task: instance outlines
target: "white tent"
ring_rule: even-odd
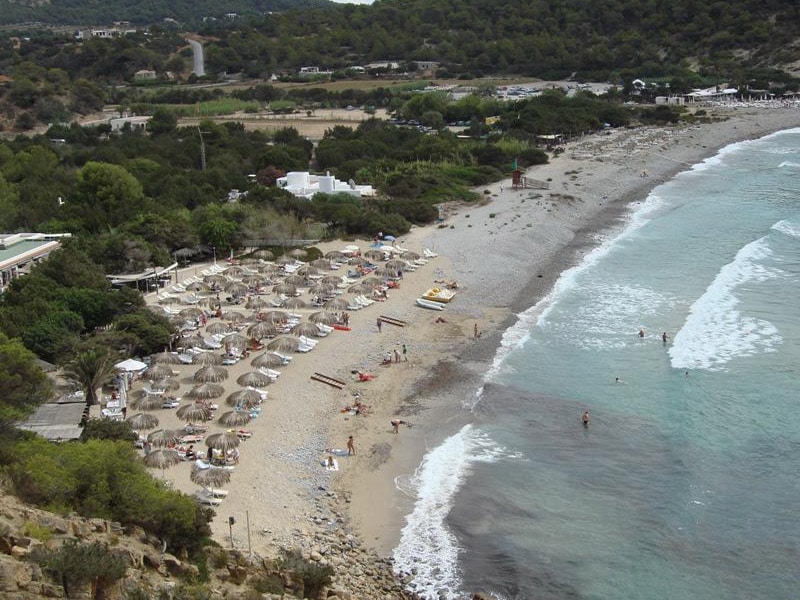
[[[144,363],[133,359],[127,359],[123,361],[115,364],[115,368],[122,371],[131,372],[137,372],[145,370],[148,366]]]

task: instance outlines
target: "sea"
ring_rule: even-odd
[[[732,145],[654,189],[647,199],[632,206],[623,226],[598,236],[596,247],[562,275],[547,296],[522,313],[507,331],[484,381],[460,410],[471,412],[469,423],[427,454],[407,486],[415,500],[393,555],[398,572],[417,574],[410,587],[424,598],[456,600],[480,590],[498,599],[575,600],[780,600],[800,597],[800,128]],[[582,412],[589,411],[589,426],[581,424]]]

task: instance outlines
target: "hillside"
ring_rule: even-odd
[[[147,25],[161,23],[165,18],[173,19],[184,25],[195,25],[203,23],[203,17],[212,17],[216,19],[226,19],[226,14],[235,13],[241,17],[251,17],[270,12],[324,7],[331,4],[326,0],[227,0],[220,2],[213,0],[174,0],[169,2],[162,0],[126,2],[119,0],[90,1],[82,0],[0,0],[0,26],[27,23],[38,23],[50,25],[75,25],[110,24],[116,21],[127,21],[135,25]]]
[[[735,0],[713,3],[690,0],[610,0],[600,3],[590,0],[383,0],[369,7],[345,5],[334,10],[310,11],[302,21],[281,15],[270,16],[251,28],[229,33],[207,54],[218,69],[232,71],[257,61],[281,68],[314,64],[335,69],[377,60],[436,60],[452,72],[473,74],[512,73],[558,79],[577,70],[591,79],[624,69],[636,69],[640,76],[653,76],[691,66],[706,70],[735,72],[747,67],[784,65],[800,58],[800,4],[794,0]]]

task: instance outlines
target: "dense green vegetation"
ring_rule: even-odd
[[[234,13],[242,17],[261,15],[268,12],[321,7],[330,4],[324,0],[228,0],[223,4],[210,0],[191,1],[179,0],[174,1],[126,2],[118,0],[105,0],[101,2],[86,2],[82,0],[51,0],[47,2],[0,0],[0,25],[28,23],[41,23],[55,25],[83,25],[110,24],[117,21],[126,21],[139,25],[159,24],[166,19],[173,19],[183,25],[197,25],[202,23],[204,17],[225,20],[227,14]]]

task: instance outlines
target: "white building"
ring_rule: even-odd
[[[31,266],[37,262],[46,258],[51,252],[60,247],[60,238],[72,236],[69,234],[19,233],[10,234],[0,233],[0,292],[2,292],[12,279],[29,271]]]
[[[375,195],[375,191],[371,185],[357,185],[352,180],[345,182],[339,180],[327,173],[323,175],[313,175],[308,172],[289,172],[286,176],[277,179],[277,185],[296,196],[309,199],[319,192],[331,194],[344,193],[357,197],[370,197]]]

